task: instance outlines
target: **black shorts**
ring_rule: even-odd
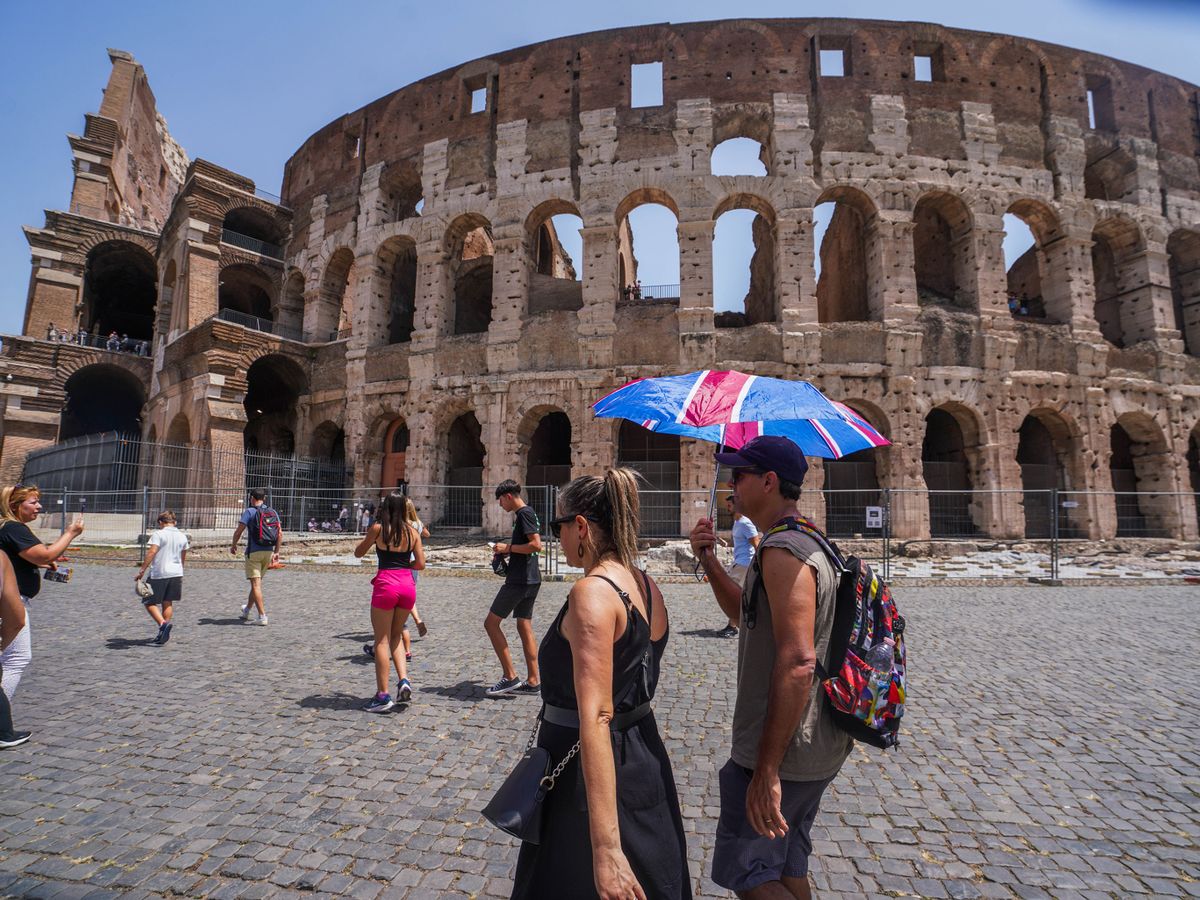
[[[527,585],[514,585],[506,584],[501,587],[493,602],[490,611],[501,619],[507,618],[511,615],[517,619],[531,619],[533,614],[533,606],[540,588],[540,582]]]
[[[153,591],[153,596],[143,600],[144,605],[159,605],[177,602],[181,599],[183,577],[181,576],[162,578],[150,578],[149,582]]]

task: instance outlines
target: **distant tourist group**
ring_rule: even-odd
[[[514,518],[511,538],[490,546],[494,568],[504,579],[482,623],[501,669],[486,695],[529,694],[541,700],[530,751],[521,760],[483,814],[522,839],[512,897],[691,898],[692,892],[685,833],[672,764],[652,710],[670,632],[668,608],[658,584],[637,566],[640,508],[637,473],[619,468],[574,479],[560,492],[554,517],[545,528],[512,479],[495,487],[496,502]],[[807,898],[811,831],[822,797],[851,750],[852,736],[836,718],[820,687],[829,659],[842,562],[796,509],[808,465],[800,449],[786,438],[760,437],[716,459],[730,468],[733,565],[726,569],[716,554],[715,522],[702,517],[689,536],[725,625],[718,633],[738,640],[731,754],[719,774],[720,798],[711,878],[744,898]],[[417,609],[417,587],[429,534],[408,495],[396,489],[381,500],[353,553],[360,559],[374,552],[377,565],[369,601],[373,640],[362,649],[374,658],[375,692],[363,709],[382,714],[411,701],[409,618],[422,636],[428,629]],[[42,544],[29,527],[42,511],[37,487],[17,485],[0,493],[0,677],[0,748],[27,742],[30,732],[14,730],[10,702],[31,658],[29,607],[47,571],[84,529],[77,518],[52,545]],[[172,511],[163,510],[135,576],[137,591],[157,630],[153,642],[163,646],[171,639],[173,606],[180,602],[189,544]],[[249,590],[239,618],[269,624],[262,579],[280,564],[283,524],[262,490],[252,490],[229,545],[231,555],[242,554]],[[542,534],[554,534],[569,565],[582,571],[539,644],[531,622],[539,591]],[[525,671],[518,671],[501,624],[515,618]],[[535,760],[532,782],[522,789],[531,758]]]

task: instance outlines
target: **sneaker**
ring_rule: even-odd
[[[159,624],[156,636],[153,641],[154,644],[159,645],[164,644],[164,630],[166,626],[166,622]]]
[[[364,654],[370,657],[374,657],[374,643],[365,643],[362,648]]]
[[[540,684],[535,685],[531,685],[526,681],[522,681],[518,687],[512,692],[514,693],[536,695],[540,695]]]
[[[240,614],[239,618],[244,622],[248,621],[250,614],[251,606],[248,602],[247,604],[241,607]]]
[[[399,682],[398,695],[400,702],[408,702],[411,700],[412,692],[411,685],[408,679],[404,678]]]
[[[515,691],[525,682],[521,679],[515,677],[510,679],[503,678],[485,691],[486,696],[493,697],[504,695]]]
[[[261,626],[268,626],[268,617],[264,612],[259,618],[257,624]]]
[[[730,638],[737,637],[739,633],[738,627],[728,625],[719,632],[718,631],[718,636],[725,638]]]
[[[396,703],[388,693],[377,693],[375,697],[362,708],[366,711],[376,713],[384,713],[393,709]]]
[[[30,739],[32,733],[29,731],[13,731],[8,738],[0,738],[0,749],[10,749],[18,746],[26,742]]]
[[[169,641],[173,625],[171,622],[165,622],[160,628],[160,638],[159,643],[164,644]]]

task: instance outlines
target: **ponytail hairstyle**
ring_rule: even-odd
[[[563,515],[576,515],[585,517],[590,523],[588,544],[597,559],[610,555],[614,556],[629,570],[637,568],[638,548],[637,538],[640,528],[640,505],[638,489],[639,476],[634,470],[626,468],[608,469],[603,478],[595,476],[582,476],[571,481],[560,494],[559,507]]]
[[[5,487],[0,493],[0,518],[4,521],[21,522],[15,511],[32,495],[40,496],[40,489],[35,485],[16,485],[11,487]]]
[[[398,490],[393,490],[381,503],[379,513],[379,522],[381,526],[381,539],[384,546],[390,547],[399,545],[401,536],[410,528],[406,521],[406,506],[407,498],[405,494]]]
[[[415,526],[419,519],[417,513],[415,505],[411,499],[406,494],[404,505],[404,517],[406,522]]]

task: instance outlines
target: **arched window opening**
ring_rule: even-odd
[[[886,448],[871,448],[852,453],[840,459],[824,461],[824,491],[827,535],[842,537],[882,537],[882,528],[867,528],[867,507],[883,506],[879,480],[879,465]],[[860,410],[854,409],[856,413],[871,421]]]
[[[569,417],[564,412],[555,411],[546,414],[538,422],[529,439],[525,484],[532,487],[550,485],[561,487],[571,479],[571,439],[572,431]]]
[[[1088,138],[1087,161],[1084,171],[1084,189],[1086,198],[1104,201],[1136,201],[1136,161],[1128,152],[1121,148],[1113,146],[1111,139]]]
[[[1003,249],[1007,279],[1007,302],[1010,313],[1014,318],[1025,319],[1045,320],[1046,312],[1042,288],[1042,256],[1033,232],[1029,225],[1019,216],[1010,212],[1003,216],[1004,234]]]
[[[451,251],[454,306],[454,335],[486,333],[490,325],[492,313],[494,246],[490,225],[476,217],[471,217],[452,232]]]
[[[1110,343],[1117,347],[1127,347],[1149,337],[1145,322],[1139,320],[1137,314],[1138,296],[1145,288],[1138,277],[1135,259],[1142,248],[1141,236],[1137,226],[1127,220],[1111,219],[1096,226],[1093,232],[1092,260],[1095,297],[1094,315],[1102,335]]]
[[[868,212],[863,201],[854,202],[836,199],[820,203],[814,209],[814,267],[817,283],[816,291],[819,323],[870,321],[868,239]]]
[[[1149,521],[1143,511],[1139,489],[1139,480],[1135,458],[1135,443],[1126,430],[1119,424],[1114,424],[1110,437],[1110,475],[1113,490],[1116,494],[1117,536],[1145,536],[1149,530]]]
[[[480,527],[482,523],[482,502],[481,491],[486,450],[481,440],[481,428],[474,413],[468,412],[458,417],[451,426],[447,434],[446,503],[442,524],[455,527]]]
[[[680,264],[677,215],[669,208],[658,202],[642,202],[621,218],[618,224],[618,251],[620,255],[622,276],[621,299],[625,301],[666,300],[679,300]]]
[[[382,484],[386,487],[399,487],[406,479],[406,455],[410,438],[409,430],[404,419],[397,419],[388,428],[384,441],[384,455],[382,471]]]
[[[298,364],[284,356],[270,355],[256,360],[247,370],[247,390],[244,405],[247,422],[244,431],[244,445],[248,453],[290,456],[295,453],[295,431],[299,396],[307,392],[307,378]]]
[[[161,308],[165,310],[164,319],[159,321],[158,326],[161,329],[165,327],[167,331],[173,333],[181,329],[181,323],[186,320],[181,314],[182,310],[178,309],[175,303],[175,290],[177,279],[177,267],[175,259],[171,259],[168,263],[163,278],[160,295],[162,304]]]
[[[932,537],[969,537],[978,534],[978,527],[972,516],[972,479],[966,444],[961,426],[955,416],[942,409],[934,409],[926,418],[926,427],[922,450],[923,474],[929,494],[930,533]]]
[[[381,201],[383,205],[383,220],[387,222],[400,221],[420,215],[420,211],[423,206],[423,188],[420,173],[414,164],[400,164],[395,166],[389,165],[381,178]]]
[[[331,421],[325,421],[315,429],[312,437],[310,454],[315,459],[337,465],[345,465],[345,433],[342,427]]]
[[[282,260],[283,254],[282,246],[286,236],[285,229],[266,211],[249,207],[241,207],[228,212],[223,219],[222,242],[262,255]]]
[[[766,176],[768,172],[766,148],[757,141],[747,137],[735,137],[722,142],[715,147],[711,155],[710,165],[712,174],[719,176]]]
[[[298,270],[293,269],[287,277],[284,286],[282,297],[278,312],[278,321],[281,327],[286,330],[282,332],[286,336],[298,338],[302,327],[305,296],[305,282],[303,274]]]
[[[583,307],[582,288],[582,219],[572,212],[559,212],[542,218],[532,229],[529,246],[531,269],[529,292],[529,314],[535,314],[552,310],[579,310]],[[574,209],[567,204],[556,204],[552,208]]]
[[[622,421],[618,431],[617,465],[632,468],[639,472],[647,483],[640,491],[640,501],[642,534],[646,536],[674,537],[681,533],[680,462],[679,439],[675,436],[655,433],[629,422]]]
[[[392,238],[381,247],[378,254],[378,277],[382,279],[381,297],[386,304],[386,318],[383,322],[387,334],[372,337],[371,344],[382,343],[385,339],[388,344],[404,343],[410,341],[415,325],[415,309],[417,274],[417,261],[415,244],[407,238]]]
[[[1047,538],[1052,537],[1053,491],[1067,489],[1065,473],[1051,430],[1040,420],[1031,415],[1024,419],[1018,433],[1018,445],[1016,457],[1021,473],[1025,522],[1025,536],[1029,538]]]
[[[269,327],[271,320],[273,281],[265,272],[253,266],[242,264],[225,267],[220,273],[218,291],[218,309],[234,313],[230,320],[262,330],[264,324]]]
[[[1193,503],[1198,527],[1200,527],[1200,436],[1194,429],[1189,438],[1186,461],[1188,470],[1190,490],[1193,494]]]
[[[58,438],[60,442],[85,435],[114,432],[135,437],[141,434],[141,413],[145,400],[145,387],[133,374],[119,367],[101,364],[84,367],[73,373],[64,384],[65,399],[61,413]]]
[[[315,337],[319,340],[333,340],[348,336],[352,321],[351,300],[353,293],[351,283],[354,266],[354,253],[348,248],[343,247],[335,251],[328,262],[321,286],[320,305]]]
[[[923,305],[939,306],[966,311],[976,311],[974,256],[971,215],[962,200],[948,193],[935,193],[921,198],[914,211],[914,252],[918,302]]]
[[[156,306],[157,266],[151,254],[137,245],[123,241],[110,241],[99,244],[89,252],[85,266],[83,295],[84,307],[83,325],[95,336],[107,336],[115,331],[120,338],[128,337],[137,340],[151,340]]]
[[[736,205],[717,217],[713,244],[714,322],[717,327],[741,327],[775,320],[775,238],[773,224],[762,213],[748,206]]]
[[[1183,340],[1186,353],[1200,357],[1200,232],[1179,230],[1171,234],[1167,244],[1168,260],[1175,324]]]

